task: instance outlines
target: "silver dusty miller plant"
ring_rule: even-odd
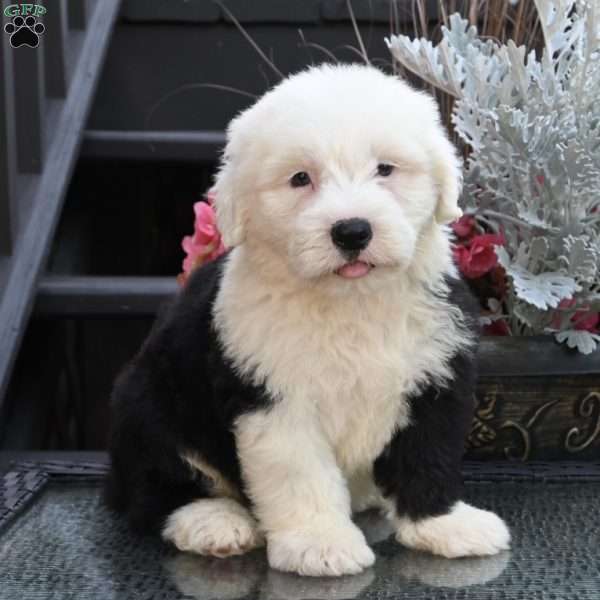
[[[499,260],[507,272],[508,292],[502,307],[492,300],[490,309],[507,321],[513,334],[555,333],[557,340],[588,354],[597,348],[600,338],[597,332],[577,329],[577,315],[600,311],[600,0],[535,0],[544,37],[544,48],[540,58],[509,41],[506,45],[478,38],[477,29],[455,13],[437,46],[425,39],[412,40],[402,34],[386,40],[395,59],[426,82],[456,97],[452,120],[458,135],[472,150],[465,166],[463,208],[491,231],[503,232],[507,243],[495,247]]]

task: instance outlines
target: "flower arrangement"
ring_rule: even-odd
[[[545,45],[539,56],[510,40],[505,44],[479,38],[476,29],[458,14],[450,16],[449,27],[442,27],[442,41],[435,46],[426,39],[413,39],[397,34],[386,41],[395,60],[427,82],[455,98],[452,120],[456,132],[469,151],[465,167],[465,182],[462,202],[466,216],[453,226],[457,237],[456,260],[463,274],[472,281],[488,313],[483,317],[486,328],[513,335],[553,333],[557,340],[584,353],[592,353],[600,341],[600,68],[600,8],[597,2],[582,0],[535,0]]]

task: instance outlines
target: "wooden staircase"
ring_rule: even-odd
[[[46,3],[46,12],[43,16],[45,31],[37,48],[25,46],[11,48],[9,36],[2,31],[0,44],[0,402],[6,388],[15,356],[29,317],[39,277],[43,270],[66,191],[79,150],[84,128],[120,4],[120,0],[58,0]],[[4,0],[1,8],[6,9],[10,3]]]

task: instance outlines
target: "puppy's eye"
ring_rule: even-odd
[[[377,173],[378,175],[383,177],[387,177],[391,175],[394,169],[394,166],[390,164],[384,163],[380,163],[377,167]]]
[[[294,174],[290,180],[291,187],[303,187],[311,184],[311,180],[309,174],[306,172],[299,172]]]

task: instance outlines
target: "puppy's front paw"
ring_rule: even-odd
[[[262,545],[263,541],[256,522],[247,510],[231,498],[197,500],[180,508],[170,515],[163,531],[163,538],[173,543],[178,549],[221,558],[229,556],[242,554],[256,547]]]
[[[375,558],[362,533],[354,524],[350,523],[342,526],[302,529],[275,532],[268,535],[267,548],[270,567],[275,569],[312,576],[336,576],[359,573],[364,569],[373,565]]]
[[[448,514],[416,521],[405,518],[398,519],[396,538],[400,543],[406,546],[451,558],[469,556],[478,556],[493,555],[509,548],[510,540],[510,533],[503,520],[491,512],[475,508],[463,502],[458,502]]]

